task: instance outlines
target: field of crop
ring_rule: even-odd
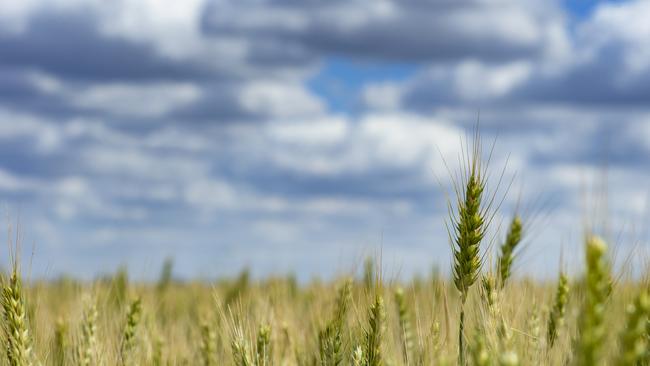
[[[522,279],[511,274],[528,227],[526,220],[515,214],[497,245],[494,262],[485,253],[486,234],[499,200],[486,195],[486,166],[481,159],[481,148],[477,136],[455,181],[456,199],[450,202],[449,237],[453,260],[449,277],[436,274],[402,283],[384,279],[373,260],[368,258],[360,275],[342,276],[334,281],[300,284],[291,276],[253,281],[245,270],[237,278],[210,283],[173,281],[170,262],[164,267],[158,284],[131,283],[125,270],[118,271],[114,276],[89,283],[70,280],[23,282],[17,264],[2,279],[3,365],[233,365],[240,366],[327,365],[379,366],[384,365],[650,365],[650,350],[647,341],[650,336],[650,299],[645,281],[622,280],[613,274],[608,243],[590,232],[583,238],[584,266],[573,279],[560,272],[555,280],[545,282]]]

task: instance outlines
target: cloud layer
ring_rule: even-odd
[[[464,136],[473,128],[479,114],[486,147],[497,138],[492,160],[495,180],[504,165],[507,169],[498,194],[503,194],[516,174],[496,222],[506,221],[518,203],[541,221],[523,258],[531,274],[554,275],[561,248],[579,248],[585,194],[607,166],[611,195],[608,215],[590,199],[590,220],[608,216],[612,235],[624,230],[620,246],[626,250],[647,239],[645,216],[650,178],[650,51],[646,45],[650,30],[643,17],[649,10],[647,1],[601,2],[589,14],[574,14],[560,2],[538,1],[310,1],[275,0],[259,1],[197,0],[171,6],[155,1],[33,1],[0,3],[0,49],[9,51],[0,53],[0,194],[11,216],[20,216],[27,241],[35,242],[34,275],[76,274],[88,277],[127,262],[137,276],[154,277],[165,256],[175,256],[181,276],[230,274],[248,264],[259,274],[295,271],[303,278],[353,269],[363,256],[381,250],[389,271],[405,275],[428,270],[433,262],[446,269],[450,256],[444,224],[447,210],[445,200]],[[568,261],[579,261],[578,251],[568,249]]]

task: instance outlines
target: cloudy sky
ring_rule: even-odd
[[[33,276],[53,276],[63,273],[89,277],[127,263],[135,277],[155,278],[165,257],[174,256],[177,274],[187,277],[232,274],[249,265],[257,275],[295,271],[302,279],[352,269],[366,255],[381,252],[388,274],[407,275],[449,265],[450,253],[445,226],[445,193],[452,186],[443,161],[453,170],[464,137],[479,118],[485,144],[497,141],[491,164],[496,178],[507,161],[504,182],[514,180],[495,222],[507,222],[518,200],[535,223],[517,272],[552,276],[557,269],[561,251],[568,262],[579,253],[587,192],[607,170],[608,210],[591,205],[589,211],[607,211],[608,224],[619,248],[626,252],[647,242],[647,212],[650,160],[650,1],[528,0],[191,0],[187,1],[129,0],[0,1],[0,201],[7,221],[19,220]]]

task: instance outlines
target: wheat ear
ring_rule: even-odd
[[[30,333],[27,324],[27,320],[21,280],[18,271],[17,264],[14,264],[8,283],[5,283],[2,290],[2,303],[4,314],[4,326],[6,345],[6,353],[10,366],[25,366],[32,365],[32,350]]]
[[[59,318],[56,322],[54,331],[53,350],[53,361],[55,365],[60,366],[64,366],[66,363],[66,353],[68,346],[68,342],[67,338],[68,334],[68,330],[67,323],[62,319],[64,318]]]
[[[465,347],[464,336],[465,314],[465,304],[470,287],[476,282],[481,265],[480,244],[485,235],[488,221],[486,211],[482,206],[482,201],[486,183],[480,160],[480,144],[479,137],[475,136],[472,153],[468,158],[466,175],[463,180],[464,184],[456,189],[457,195],[457,208],[455,212],[450,208],[450,225],[454,229],[448,228],[452,240],[454,261],[453,268],[453,275],[454,283],[461,296],[459,331],[459,362],[460,366],[465,366]]]
[[[127,321],[123,333],[121,348],[121,358],[123,364],[127,364],[130,359],[132,352],[136,345],[136,339],[137,331],[142,313],[142,306],[141,299],[138,298],[132,302],[127,313]]]
[[[569,287],[568,278],[565,273],[560,273],[553,305],[549,316],[547,328],[547,341],[549,349],[553,347],[557,338],[559,330],[564,324],[565,315],[567,302],[568,302]]]
[[[264,324],[260,326],[257,337],[256,360],[256,366],[270,366],[272,358],[271,353],[271,328],[268,324]]]
[[[351,299],[352,281],[348,279],[339,290],[337,298],[335,311],[332,319],[319,333],[319,346],[321,365],[326,366],[338,366],[342,364],[344,359],[343,350],[343,328]]]
[[[620,341],[621,347],[619,355],[615,364],[618,366],[636,366],[647,352],[647,340],[645,336],[646,325],[648,321],[648,316],[650,312],[650,297],[647,291],[642,291],[636,298],[633,303],[627,307],[627,314],[626,325],[620,336]]]
[[[402,288],[398,288],[395,292],[395,299],[397,307],[401,342],[402,348],[403,360],[406,365],[410,364],[411,356],[411,352],[413,345],[413,336],[411,319],[411,315],[407,306],[406,301],[404,296],[404,292]]]
[[[380,294],[376,294],[373,302],[369,310],[368,327],[365,331],[364,348],[365,346],[364,356],[366,361],[365,366],[379,366],[383,365],[382,352],[382,343],[384,334],[385,320],[385,316],[384,301]]]
[[[610,267],[606,258],[607,246],[603,240],[596,236],[589,236],[586,242],[586,260],[587,264],[586,283],[586,295],[579,323],[579,336],[576,346],[575,366],[594,366],[602,363],[600,352],[606,336],[606,330],[604,325],[605,303],[611,291]]]
[[[501,287],[505,286],[506,282],[511,275],[513,262],[515,254],[515,250],[521,241],[523,230],[523,225],[521,219],[518,215],[515,215],[512,220],[509,227],[508,233],[504,242],[500,248],[500,254],[498,260],[498,270]]]
[[[96,337],[97,331],[97,322],[98,312],[94,301],[90,301],[84,312],[84,317],[81,332],[82,339],[78,348],[78,354],[79,364],[82,366],[90,366],[98,364],[97,355],[97,341]]]

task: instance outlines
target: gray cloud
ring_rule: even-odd
[[[121,80],[126,81],[156,79],[180,79],[208,77],[214,73],[203,65],[175,61],[161,55],[149,44],[138,43],[117,37],[110,37],[99,33],[96,27],[97,20],[93,14],[79,11],[60,13],[35,13],[28,19],[25,31],[16,33],[8,32],[0,34],[0,48],[12,50],[4,53],[0,56],[0,64],[10,67],[31,68],[66,78],[96,81],[101,80]]]
[[[203,26],[208,34],[219,36],[224,34],[262,39],[266,42],[287,44],[296,49],[307,49],[319,55],[339,55],[357,58],[390,61],[409,61],[420,62],[443,61],[452,62],[460,58],[478,58],[491,61],[498,61],[520,58],[540,57],[547,47],[553,47],[550,33],[557,24],[557,11],[551,3],[544,6],[539,3],[502,1],[491,3],[476,1],[465,1],[454,4],[440,1],[382,1],[370,3],[362,1],[313,1],[309,2],[279,1],[256,2],[252,1],[212,1],[203,19]]]

